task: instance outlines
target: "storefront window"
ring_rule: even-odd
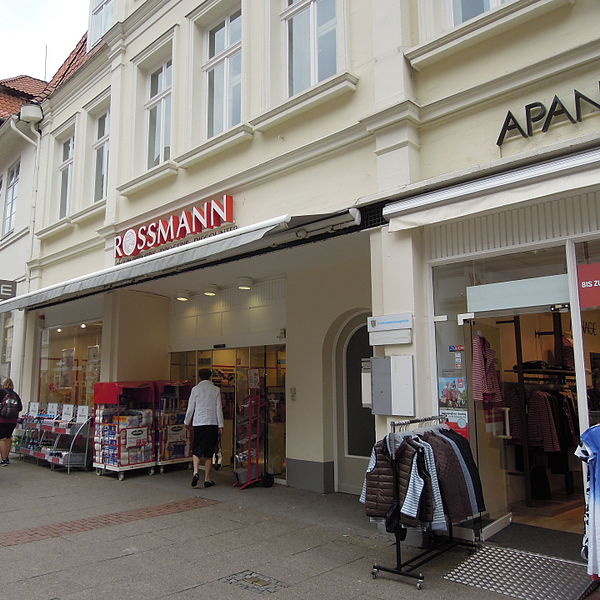
[[[13,345],[13,317],[12,313],[5,313],[0,316],[1,337],[0,340],[0,377],[2,380],[10,376],[12,351]]]
[[[177,352],[171,354],[171,380],[186,380],[196,383],[198,369],[208,368],[213,371],[212,383],[220,387],[224,420],[224,428],[221,445],[224,465],[233,464],[239,438],[244,438],[243,425],[248,397],[256,391],[252,386],[252,381],[257,382],[251,371],[259,374],[260,393],[266,403],[263,426],[265,426],[267,434],[260,452],[261,461],[265,459],[262,448],[266,449],[267,471],[277,478],[286,479],[286,412],[285,393],[286,349],[285,345],[260,346]]]
[[[600,424],[600,241],[591,241],[576,244],[576,250],[583,339],[585,369],[590,425]]]
[[[94,383],[100,381],[102,323],[96,321],[67,326],[43,329],[41,335],[40,374],[39,401],[42,407],[50,403],[82,405],[93,406]]]

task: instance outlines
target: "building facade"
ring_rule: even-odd
[[[572,393],[580,429],[595,419],[587,398],[595,386],[594,304],[579,304],[578,264],[591,264],[586,281],[593,281],[599,230],[597,176],[600,93],[597,74],[599,42],[593,24],[600,9],[593,0],[429,1],[294,0],[93,2],[86,61],[44,101],[34,243],[28,263],[26,293],[0,305],[0,309],[23,315],[25,334],[22,388],[26,397],[92,402],[94,381],[194,379],[197,366],[209,365],[231,384],[233,406],[244,396],[248,366],[266,367],[273,420],[271,447],[274,476],[291,485],[321,491],[359,492],[372,443],[388,432],[390,419],[436,415],[442,409],[455,426],[470,433],[491,504],[490,513],[500,526],[512,508],[535,497],[528,475],[517,475],[507,430],[518,411],[503,410],[472,398],[473,338],[486,338],[497,354],[503,385],[562,385]],[[406,414],[374,416],[360,404],[360,359],[372,356],[411,356],[413,378]],[[407,343],[369,343],[367,316],[410,314],[413,328]],[[549,484],[581,488],[581,469],[570,463]],[[523,363],[545,362],[545,373],[524,373]]]

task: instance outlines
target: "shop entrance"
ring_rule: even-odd
[[[476,455],[483,486],[487,510],[481,526],[485,537],[490,537],[511,523],[579,534],[582,530],[584,502],[580,461],[573,455],[579,436],[575,382],[575,370],[570,316],[565,307],[545,307],[506,314],[481,313],[465,322],[463,329],[468,387],[468,430]]]
[[[249,347],[191,351],[171,353],[171,380],[196,382],[199,368],[210,368],[213,372],[212,382],[220,388],[223,408],[224,428],[222,439],[222,461],[224,466],[246,465],[248,454],[258,453],[259,463],[267,463],[265,472],[274,476],[275,480],[285,482],[287,477],[286,452],[286,408],[285,393],[286,345],[263,345]],[[261,410],[261,427],[258,436],[255,431],[248,433],[248,427],[244,426],[249,399],[260,396]]]

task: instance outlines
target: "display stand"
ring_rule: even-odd
[[[263,475],[261,451],[263,442],[263,422],[263,410],[266,406],[259,393],[247,397],[242,406],[243,410],[242,416],[236,419],[236,446],[234,471],[240,490],[262,481]]]
[[[390,567],[374,564],[371,573],[373,578],[377,577],[379,571],[387,572],[417,580],[416,585],[417,589],[421,590],[424,583],[424,575],[420,572],[414,573],[415,569],[457,546],[464,546],[474,550],[478,547],[479,543],[453,539],[452,524],[449,522],[448,533],[448,539],[438,543],[432,547],[403,562],[401,550],[401,543],[406,537],[406,528],[394,532],[396,555],[396,567]],[[417,423],[435,422],[446,423],[448,419],[444,416],[426,417],[390,423],[392,434],[398,430],[407,429],[409,425]],[[398,491],[397,470],[394,464],[395,458],[393,451],[391,459],[392,463],[394,495],[394,501],[398,500],[397,495]]]
[[[93,466],[99,476],[108,472],[116,472],[120,482],[124,479],[126,471],[147,469],[149,475],[153,475],[156,463],[154,443],[154,427],[155,385],[151,382],[101,382],[94,385],[95,430],[94,435],[94,459]]]
[[[14,451],[23,457],[28,456],[50,463],[52,470],[56,467],[65,467],[70,474],[71,468],[88,468],[90,429],[92,418],[88,416],[88,406],[62,405],[62,411],[59,404],[50,403],[45,411],[39,411],[39,403],[33,401],[29,406],[28,411],[22,418],[22,425],[16,436]]]
[[[168,382],[155,382],[156,390],[156,395],[158,399],[155,417],[156,429],[156,463],[160,468],[161,475],[166,465],[186,463],[190,464],[192,460],[192,449],[190,428],[186,427],[184,423],[188,400],[190,395],[192,386],[189,382],[176,383]]]

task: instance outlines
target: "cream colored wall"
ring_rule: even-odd
[[[588,61],[585,44],[597,41],[596,23],[600,17],[600,5],[594,0],[584,0],[567,4],[544,15],[438,61],[415,74],[416,95],[426,117],[421,129],[420,175],[424,179],[488,164],[505,158],[531,156],[557,144],[597,135],[600,128],[600,112],[596,111],[586,116],[581,123],[560,122],[557,118],[546,133],[542,133],[538,123],[535,134],[527,139],[516,137],[508,138],[500,148],[495,144],[509,109],[525,129],[525,104],[538,101],[549,107],[556,93],[571,113],[575,115],[573,90],[577,89],[595,101],[600,101],[598,90],[597,61]]]
[[[282,343],[281,330],[286,328],[286,307],[285,280],[279,279],[254,284],[252,290],[241,291],[236,288],[221,289],[216,297],[207,297],[201,294],[194,296],[187,302],[171,301],[170,310],[169,337],[170,351],[174,352],[190,350],[210,349],[217,345],[224,344],[228,347],[244,347]]]
[[[105,297],[105,317],[103,329],[102,360],[101,381],[169,380],[169,302],[167,298],[151,294],[126,290],[109,293]]]
[[[417,417],[430,416],[437,413],[437,401],[432,382],[432,375],[435,371],[435,366],[432,362],[430,343],[431,325],[429,314],[427,275],[427,269],[424,258],[422,233],[419,229],[390,234],[386,226],[371,233],[371,269],[373,304],[373,315],[382,315],[408,312],[414,315],[413,343],[409,344],[380,346],[373,348],[376,356],[413,355],[415,407]],[[389,430],[389,418],[382,416],[376,416],[377,439],[383,437]],[[396,418],[406,415],[392,415]]]
[[[342,314],[355,314],[370,310],[370,266],[367,254],[360,256],[340,256],[337,264],[323,269],[309,268],[287,272],[287,338],[286,342],[287,358],[286,384],[287,402],[287,458],[309,461],[324,462],[335,460],[334,437],[334,417],[335,397],[333,388],[326,385],[334,368],[332,355],[327,362],[323,356],[324,343],[331,328]]]

